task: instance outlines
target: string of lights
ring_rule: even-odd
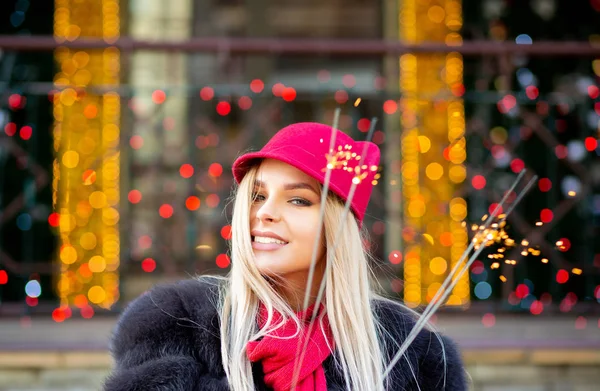
[[[448,271],[453,268],[466,248],[468,240],[467,232],[462,223],[467,215],[466,201],[460,197],[453,197],[456,189],[466,178],[466,151],[464,105],[461,98],[464,92],[462,56],[454,51],[446,54],[405,54],[400,57],[400,89],[404,97],[401,122],[403,130],[402,145],[402,187],[404,215],[403,239],[405,243],[404,278],[404,299],[407,305],[414,307],[431,301]],[[415,0],[402,2],[400,13],[400,37],[409,43],[428,41],[457,45],[462,41],[459,31],[462,26],[461,3],[457,0],[443,0],[426,4]],[[466,305],[470,299],[468,275],[464,275],[448,299],[448,305]],[[444,93],[452,98],[445,100],[423,100],[420,95],[436,95]]]
[[[56,283],[60,306],[53,312],[53,319],[60,320],[71,316],[71,306],[78,307],[85,318],[94,315],[93,305],[108,309],[119,299],[119,281],[120,243],[119,239],[120,165],[119,141],[120,137],[120,95],[109,91],[99,94],[85,92],[85,88],[97,85],[118,85],[120,78],[120,51],[115,48],[76,50],[61,47],[54,51],[58,69],[54,82],[59,90],[52,94],[54,119],[54,149],[56,156],[53,166],[53,215],[50,223],[57,228],[59,239],[58,261],[60,268]],[[94,4],[65,0],[55,0],[55,38],[60,41],[72,41],[81,37],[101,37],[109,43],[119,37],[119,6],[117,0],[103,0]]]

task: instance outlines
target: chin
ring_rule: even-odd
[[[265,256],[261,254],[255,256],[256,265],[259,271],[262,275],[271,277],[282,276],[291,273],[298,272],[297,268],[291,268],[286,266],[290,265],[290,262],[281,257]]]

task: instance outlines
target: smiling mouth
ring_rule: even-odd
[[[285,245],[289,243],[275,238],[270,237],[256,236],[252,236],[252,243],[270,244]]]
[[[286,246],[289,243],[270,237],[266,237],[252,236],[252,247],[254,250],[269,251],[273,251],[278,250]]]

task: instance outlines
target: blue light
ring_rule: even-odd
[[[523,282],[529,289],[529,292],[533,292],[534,290],[534,284],[531,280],[527,279],[524,279]]]
[[[491,295],[492,293],[492,289],[489,283],[484,281],[477,283],[474,289],[475,296],[479,299],[482,300],[488,299]]]
[[[534,84],[535,82],[535,77],[531,71],[529,69],[525,68],[519,68],[516,73],[517,79],[521,86],[526,87]]]
[[[522,309],[530,309],[530,308],[532,304],[536,299],[536,298],[531,294],[522,299],[520,304]]]
[[[521,34],[517,36],[515,40],[516,43],[522,45],[530,45],[533,43],[532,39],[529,35],[525,34]]]
[[[24,12],[20,11],[17,11],[12,14],[11,13],[10,20],[11,24],[15,27],[18,27],[24,22],[25,16]]]
[[[36,298],[40,296],[42,290],[40,284],[37,280],[30,280],[26,285],[25,287],[25,291],[27,295],[33,298]]]
[[[17,223],[17,227],[23,231],[29,231],[31,228],[32,224],[32,220],[31,215],[28,214],[28,213],[24,213],[19,216],[18,217],[16,223]]]

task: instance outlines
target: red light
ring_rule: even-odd
[[[356,84],[356,80],[354,76],[350,74],[349,74],[342,76],[342,83],[343,83],[345,87],[350,88],[354,87]]]
[[[132,204],[136,204],[140,202],[142,198],[142,193],[138,190],[131,190],[128,194],[128,199]]]
[[[558,242],[557,240],[557,246],[559,251],[564,252],[568,251],[570,249],[571,245],[571,243],[569,239],[565,238],[560,238]]]
[[[328,82],[330,79],[330,72],[326,70],[320,70],[317,75],[317,79],[322,83]]]
[[[591,152],[595,150],[597,148],[598,144],[598,140],[592,137],[587,137],[585,140],[585,146],[587,150]]]
[[[372,142],[376,144],[381,145],[385,140],[385,133],[381,131],[375,131],[373,135]]]
[[[508,113],[511,109],[515,107],[517,102],[515,97],[511,95],[507,95],[501,99],[498,103],[497,106],[499,111],[504,114]]]
[[[490,313],[487,313],[483,315],[482,319],[482,323],[484,326],[485,327],[489,328],[494,326],[496,321],[495,317],[494,315]]]
[[[52,313],[52,317],[55,322],[60,323],[64,321],[67,318],[65,312],[60,308],[56,308]]]
[[[200,96],[202,100],[207,101],[211,100],[214,96],[214,92],[213,88],[209,87],[203,87],[200,91]]]
[[[264,87],[264,83],[262,80],[258,79],[255,79],[251,81],[250,86],[251,91],[258,94],[259,93],[263,91]]]
[[[217,207],[220,201],[220,199],[218,195],[216,194],[209,194],[206,199],[206,203],[210,208],[214,208]]]
[[[83,278],[91,278],[93,274],[91,270],[89,269],[89,265],[88,263],[84,263],[79,267],[78,272]]]
[[[273,95],[279,97],[281,96],[285,88],[285,86],[281,83],[277,83],[273,85],[272,90]]]
[[[238,106],[243,110],[247,110],[251,108],[252,106],[252,99],[246,96],[243,96],[239,98],[238,102]]]
[[[532,100],[536,99],[539,95],[539,91],[537,87],[535,86],[530,86],[526,87],[526,94],[528,98]]]
[[[348,93],[344,90],[339,90],[335,92],[334,98],[338,104],[343,104],[347,102],[348,100]]]
[[[555,153],[557,157],[557,158],[562,159],[566,158],[568,153],[567,147],[563,145],[559,145],[555,147]]]
[[[88,305],[88,301],[85,295],[81,294],[80,294],[75,297],[74,302],[75,306],[80,309]]]
[[[11,94],[8,99],[9,107],[13,110],[19,109],[23,108],[26,102],[26,98],[18,94]]]
[[[542,302],[537,300],[536,300],[534,301],[533,301],[530,308],[530,312],[534,315],[538,315],[542,313],[543,311],[544,306]]]
[[[201,202],[199,198],[195,196],[191,196],[186,199],[186,208],[192,211],[195,210],[199,209]]]
[[[88,319],[92,318],[94,315],[94,309],[90,306],[89,305],[82,308],[81,307],[80,313],[83,318]]]
[[[470,268],[471,273],[474,274],[480,274],[484,272],[485,270],[483,262],[479,261],[481,260],[477,260],[473,262]]]
[[[213,177],[218,177],[222,175],[223,171],[223,170],[222,166],[218,163],[214,163],[210,165],[208,171],[209,175]]]
[[[4,130],[7,135],[12,137],[13,136],[16,134],[17,128],[16,124],[12,122],[10,122],[5,125]]]
[[[152,94],[152,101],[156,104],[163,104],[166,99],[166,94],[164,91],[160,90],[155,90]]]
[[[600,285],[596,286],[596,287],[594,291],[594,295],[596,299],[600,299]]]
[[[493,214],[495,210],[499,205],[498,203],[492,203],[488,209],[489,214]],[[503,213],[503,209],[501,205],[496,215],[497,216]]]
[[[130,138],[130,145],[133,149],[138,150],[142,148],[144,143],[143,137],[139,135],[135,135]]]
[[[194,173],[194,169],[192,165],[190,164],[183,164],[180,168],[180,175],[184,178],[190,178]]]
[[[0,285],[4,285],[8,283],[8,275],[6,271],[4,270],[0,270]]]
[[[216,265],[220,268],[227,268],[230,264],[230,258],[225,254],[219,254],[216,258]]]
[[[84,185],[88,186],[93,184],[96,182],[97,176],[96,171],[92,170],[93,169],[88,169],[83,172],[82,177],[82,181]]]
[[[511,170],[515,173],[519,173],[524,169],[525,165],[523,161],[523,160],[516,158],[512,160],[510,164]]]
[[[281,95],[284,100],[288,102],[289,102],[293,101],[296,97],[296,91],[294,88],[290,87],[285,87]]]
[[[358,120],[357,125],[358,130],[362,132],[368,132],[371,122],[369,119],[363,118]]]
[[[49,215],[48,220],[49,225],[55,228],[59,226],[60,216],[58,213],[54,212]]]
[[[31,297],[27,295],[25,300],[27,305],[31,306],[29,307],[34,307],[38,305],[38,298]]]
[[[401,252],[397,250],[392,250],[388,256],[388,260],[393,264],[398,264],[402,262],[403,258],[403,257]]]
[[[486,185],[486,180],[484,176],[480,175],[477,175],[472,178],[472,185],[475,189],[479,190],[483,189]]]
[[[552,210],[545,208],[540,213],[540,219],[543,223],[547,223],[551,222],[553,218],[553,214]]]
[[[600,102],[596,102],[594,105],[594,110],[599,116],[600,114]]]
[[[229,114],[231,110],[231,105],[227,102],[222,101],[217,104],[216,109],[217,113],[222,116],[225,116]]]
[[[398,107],[398,105],[396,101],[392,100],[386,100],[383,105],[383,109],[385,113],[390,115],[395,113],[397,111]]]
[[[30,126],[23,126],[20,130],[20,137],[24,140],[28,140],[31,138],[33,130],[32,129]]]
[[[143,271],[149,273],[155,270],[156,268],[156,261],[151,258],[147,258],[143,260],[141,264],[141,267]]]
[[[516,296],[520,299],[522,299],[529,295],[530,293],[529,287],[527,285],[523,284],[519,284],[516,288],[515,292]]]
[[[463,96],[466,90],[464,85],[461,83],[457,83],[451,86],[451,91],[454,96],[459,97]]]
[[[231,227],[230,225],[223,226],[220,232],[223,239],[227,240],[231,240],[232,236]]]
[[[171,205],[167,204],[163,204],[159,209],[159,215],[164,218],[168,218],[172,217],[173,213],[173,208]]]
[[[541,192],[547,192],[551,190],[552,186],[552,182],[547,178],[541,178],[538,182],[538,186]]]
[[[590,97],[590,98],[595,99],[600,95],[600,91],[598,87],[594,85],[590,85],[589,87],[588,85],[588,93]]]
[[[499,145],[494,145],[493,147],[492,145],[491,152],[492,154],[495,159],[500,159],[504,157],[506,153],[505,149],[503,146]]]
[[[562,269],[558,271],[556,275],[556,280],[559,284],[563,284],[567,282],[569,278],[569,274],[566,270]]]
[[[152,239],[151,237],[147,235],[142,235],[138,240],[138,244],[141,250],[142,249],[149,249],[152,245]]]

